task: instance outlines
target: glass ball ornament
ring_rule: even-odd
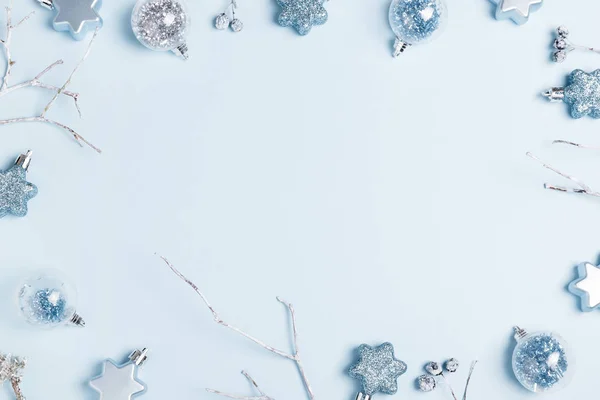
[[[574,370],[574,357],[567,344],[559,335],[549,332],[537,332],[529,333],[519,327],[515,327],[515,338],[517,342],[512,358],[512,368],[517,379],[527,390],[537,393],[557,390],[567,385]]]
[[[144,46],[152,50],[159,51],[171,51],[185,59],[188,59],[186,40],[191,24],[190,15],[186,5],[183,0],[138,0],[133,10],[131,20],[131,25],[135,36]]]
[[[77,299],[77,292],[75,286],[68,282],[64,276],[57,271],[47,270],[36,273],[24,281],[20,288],[18,296],[18,301],[20,310],[23,316],[28,322],[32,324],[50,328],[67,324],[72,324],[83,327],[85,324],[84,320],[77,314],[75,306]]]
[[[394,57],[396,57],[406,50],[410,46],[429,42],[433,40],[443,32],[447,19],[447,9],[443,0],[392,0],[389,10],[389,22],[392,30],[396,36],[396,40],[394,44]]]

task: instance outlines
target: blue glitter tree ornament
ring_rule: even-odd
[[[325,0],[276,0],[282,10],[278,17],[278,21],[281,26],[288,27],[294,27],[300,35],[304,35],[308,34],[313,26],[326,24],[329,15],[324,7]]]
[[[517,344],[513,352],[512,362],[513,372],[520,383],[527,389],[533,392],[543,392],[560,389],[567,384],[574,368],[574,359],[565,342],[559,335],[544,332],[528,333],[519,327],[515,327],[515,337]]]
[[[27,202],[37,195],[38,191],[36,186],[26,181],[26,174],[32,158],[32,151],[29,151],[25,154],[20,156],[12,167],[5,171],[0,171],[0,218],[10,214],[19,217],[25,217],[28,211]]]
[[[577,267],[578,275],[579,275],[577,279],[570,283],[568,287],[571,292],[581,297],[581,306],[582,310],[588,312],[600,308],[600,268],[590,263],[583,263]]]
[[[434,39],[441,34],[445,25],[447,18],[447,10],[443,0],[392,0],[389,10],[389,22],[392,30],[396,36],[393,55],[397,57],[406,50],[408,46],[426,43]]]
[[[106,359],[103,364],[102,373],[98,376],[90,380],[89,384],[93,388],[100,394],[100,399],[113,400],[129,400],[146,392],[147,387],[142,381],[138,379],[138,367],[142,365],[147,359],[148,349],[144,348],[143,350],[136,350],[129,355],[129,360],[123,364],[118,364],[114,361],[110,359]]]
[[[103,23],[102,19],[98,13],[102,3],[102,0],[38,0],[41,5],[55,12],[55,17],[53,21],[53,26],[56,31],[68,31],[75,40],[83,40],[88,32],[102,27]]]
[[[81,317],[77,314],[75,309],[76,293],[75,287],[67,283],[64,278],[58,279],[59,272],[54,271],[44,271],[26,280],[21,287],[19,293],[19,304],[22,314],[28,322],[37,325],[48,327],[53,327],[69,323],[82,327],[86,324]]]
[[[538,10],[542,6],[543,0],[491,0],[496,6],[495,16],[497,20],[511,19],[516,25],[521,25],[527,22],[531,13]]]
[[[590,73],[578,69],[571,72],[567,80],[567,85],[564,87],[555,87],[542,94],[551,101],[563,101],[569,105],[571,110],[571,116],[576,119],[581,118],[586,115],[596,119],[600,118],[600,69]]]
[[[404,362],[395,358],[393,345],[387,342],[375,347],[372,347],[365,344],[360,345],[357,350],[359,357],[358,361],[350,367],[349,372],[350,376],[360,381],[362,385],[362,391],[357,396],[357,400],[368,399],[374,394],[378,392],[391,395],[397,393],[397,379],[406,372],[408,366]]]

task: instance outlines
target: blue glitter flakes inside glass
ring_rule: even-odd
[[[326,0],[276,0],[278,4],[283,8],[277,20],[281,26],[288,27],[294,27],[300,35],[304,35],[308,34],[313,26],[326,24],[329,15],[323,5]]]
[[[404,362],[395,358],[394,353],[394,349],[391,343],[384,343],[378,346],[372,347],[365,344],[359,346],[358,350],[359,360],[348,369],[350,376],[359,380],[362,384],[362,393],[370,396],[378,392],[391,395],[397,393],[397,379],[406,372],[408,366]]]
[[[410,45],[418,44],[431,41],[441,33],[446,20],[447,14],[445,5],[442,0],[393,0],[390,6],[389,13],[389,22],[393,31],[399,40]]]
[[[563,339],[553,333],[535,333],[529,334],[519,328],[515,328],[516,332],[517,345],[513,353],[512,365],[516,377],[523,386],[533,392],[542,392],[562,388],[568,381],[567,377],[573,369],[571,356]]]
[[[51,289],[44,289],[36,292],[31,298],[31,309],[32,311],[40,322],[53,324],[63,322],[66,318],[67,313],[66,302],[61,292]]]

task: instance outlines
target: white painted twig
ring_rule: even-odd
[[[88,145],[100,154],[101,150],[86,140],[78,133],[68,126],[53,120],[46,117],[46,114],[59,96],[64,95],[72,98],[75,106],[80,117],[81,117],[81,112],[78,101],[80,94],[65,90],[71,82],[73,76],[88,56],[98,31],[95,32],[84,55],[75,67],[66,81],[61,87],[58,87],[41,82],[41,78],[47,73],[57,66],[63,64],[63,60],[58,60],[54,62],[32,79],[16,84],[10,85],[9,83],[15,62],[12,57],[11,45],[12,35],[13,31],[31,17],[35,13],[32,12],[15,24],[12,23],[13,0],[9,0],[9,4],[6,8],[6,34],[4,39],[0,39],[0,46],[4,51],[6,62],[6,67],[0,85],[0,97],[8,94],[17,90],[29,87],[37,87],[54,92],[54,96],[46,106],[40,115],[32,117],[20,117],[0,120],[0,125],[4,125],[16,123],[35,122],[47,123],[56,126],[70,134],[78,143]]]
[[[255,381],[246,371],[242,371],[242,373],[254,388],[259,392],[260,396],[242,396],[234,394],[227,393],[212,389],[206,389],[207,392],[219,395],[225,397],[233,399],[242,400],[275,400],[270,397],[263,391],[261,389]]]
[[[277,300],[287,308],[292,322],[293,340],[293,352],[290,354],[268,345],[262,341],[248,334],[242,330],[224,321],[216,310],[210,303],[206,297],[194,283],[187,278],[179,271],[163,256],[159,256],[177,276],[189,285],[200,297],[213,316],[214,321],[218,324],[236,332],[246,338],[268,351],[281,357],[294,361],[304,385],[309,399],[314,400],[314,395],[303,366],[300,355],[298,343],[298,333],[294,306],[278,297]],[[237,397],[213,390],[209,390],[210,392],[223,395],[227,397],[248,400],[266,400],[268,397],[261,390],[261,396],[257,397]],[[250,379],[247,374],[243,374]]]

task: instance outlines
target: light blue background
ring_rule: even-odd
[[[392,34],[386,20],[388,0],[327,3],[330,21],[303,38],[275,23],[277,8],[273,0],[240,0],[239,15],[246,25],[241,34],[213,30],[212,18],[226,6],[227,1],[189,2],[193,22],[188,63],[171,55],[151,52],[137,43],[128,24],[134,1],[106,1],[101,12],[106,22],[90,55],[71,87],[80,92],[84,119],[79,121],[69,99],[60,99],[50,116],[69,124],[105,151],[102,155],[76,145],[60,130],[41,124],[2,126],[1,165],[7,168],[22,150],[36,151],[28,178],[40,188],[26,219],[2,219],[0,233],[0,350],[29,357],[23,388],[29,399],[96,399],[86,381],[99,372],[102,358],[122,359],[134,348],[150,346],[152,353],[140,376],[150,387],[143,399],[217,399],[204,390],[205,386],[251,395],[239,371],[247,368],[270,395],[279,399],[302,400],[306,397],[293,364],[271,355],[215,323],[193,292],[169,272],[154,252],[165,255],[200,286],[225,319],[277,347],[288,348],[289,334],[285,309],[274,300],[278,294],[296,305],[305,366],[318,399],[353,399],[357,385],[344,374],[357,344],[391,341],[410,369],[399,381],[398,398],[449,399],[445,391],[421,395],[413,387],[424,361],[458,357],[465,367],[452,379],[460,393],[470,359],[479,359],[469,398],[501,400],[531,398],[511,376],[512,325],[558,331],[577,353],[578,370],[570,386],[546,399],[591,398],[597,387],[600,312],[580,313],[577,299],[565,290],[578,262],[598,259],[600,205],[594,199],[543,191],[542,182],[567,183],[524,156],[527,150],[600,188],[598,153],[549,144],[558,137],[599,145],[600,121],[570,119],[564,104],[549,104],[537,94],[552,85],[561,85],[570,69],[600,67],[600,56],[573,53],[563,65],[549,63],[552,30],[561,23],[571,28],[573,41],[597,46],[600,5],[588,0],[548,1],[524,27],[494,20],[491,2],[448,0],[449,23],[445,34],[429,45],[412,48],[398,60],[391,59]],[[60,267],[79,286],[79,310],[89,326],[40,332],[20,322],[15,305],[17,283],[27,268]],[[32,77],[60,56],[66,62],[46,79],[60,85],[87,46],[51,29],[51,14],[30,1],[18,1],[15,14],[38,13],[14,35],[15,82]],[[51,95],[42,89],[28,89],[0,99],[0,118],[38,113]]]

